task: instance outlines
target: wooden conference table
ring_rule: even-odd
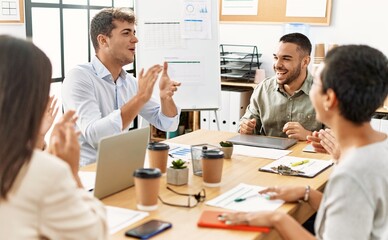
[[[263,186],[286,185],[310,185],[312,189],[324,190],[323,189],[332,170],[332,167],[321,173],[314,178],[307,178],[288,176],[283,176],[271,173],[259,172],[258,168],[269,163],[274,160],[263,159],[238,155],[233,155],[232,160],[225,160],[223,169],[222,182],[221,186],[216,188],[208,188],[203,186],[201,177],[194,176],[190,165],[189,185],[179,186],[168,185],[178,192],[196,194],[204,187],[206,191],[206,200],[212,199],[242,183]],[[148,217],[137,223],[127,227],[112,236],[111,239],[130,239],[124,236],[125,231],[133,227],[152,219],[158,219],[168,221],[174,224],[172,228],[154,237],[153,239],[183,239],[187,240],[192,239],[196,240],[203,239],[279,239],[279,234],[274,230],[267,234],[254,232],[230,230],[206,228],[201,228],[197,227],[197,221],[203,210],[220,210],[220,208],[210,207],[203,202],[192,208],[174,207],[162,204],[159,200],[158,210],[149,213]],[[226,140],[238,133],[203,130],[199,130],[168,140],[170,142],[190,145],[207,143],[218,146],[218,143],[222,140]],[[134,187],[130,188],[101,200],[107,205],[115,206],[125,208],[136,209],[136,204]],[[288,213],[301,223],[305,222],[314,212],[307,203],[290,203],[282,205],[278,210]],[[179,203],[183,204],[187,203],[187,198],[183,198],[171,192],[166,189],[166,176],[162,176],[160,191],[160,195],[164,201],[171,203]],[[303,152],[302,149],[306,146],[306,142],[300,142],[291,148],[292,152],[288,155],[294,156],[321,159],[330,159],[330,156],[326,154],[310,153]]]

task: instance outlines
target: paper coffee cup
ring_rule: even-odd
[[[135,170],[133,174],[134,178],[137,207],[139,210],[148,211],[152,211],[158,209],[158,200],[161,172],[158,168],[142,168]]]
[[[222,173],[223,168],[224,154],[222,151],[216,150],[207,150],[209,151],[204,151],[202,157],[202,170],[203,182],[206,187],[217,187],[221,185]]]
[[[317,44],[315,44],[315,52],[314,57],[317,59],[323,59],[325,56],[325,44],[321,43]]]
[[[151,168],[159,168],[162,173],[166,173],[168,156],[169,146],[169,145],[164,143],[152,142],[153,143],[149,143],[147,149],[148,149],[148,153],[149,165]]]

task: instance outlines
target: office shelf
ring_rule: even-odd
[[[240,87],[238,88],[243,87],[250,89],[254,89],[257,85],[257,83],[249,82],[242,82],[237,79],[238,80],[234,79],[235,80],[231,79],[221,78],[221,86]]]
[[[228,80],[228,78],[236,80],[242,80],[246,82],[253,81],[255,76],[255,71],[260,68],[261,63],[258,59],[262,56],[258,52],[257,46],[249,45],[242,45],[220,44],[220,61],[221,75],[224,79]]]
[[[187,111],[181,112],[181,113],[179,126],[177,132],[169,133],[169,134],[151,125],[151,140],[157,142],[166,140],[168,138],[172,138],[179,135],[184,134],[187,132],[195,131],[199,129],[200,127],[199,111]]]

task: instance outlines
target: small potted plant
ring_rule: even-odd
[[[168,168],[167,169],[167,182],[168,184],[177,185],[184,185],[188,183],[188,172],[189,170],[185,164],[187,163],[181,159],[179,159],[177,160],[172,161],[172,165]]]
[[[224,158],[227,159],[231,159],[231,157],[233,153],[233,143],[228,141],[222,141],[219,143],[221,147],[221,149],[224,153]]]

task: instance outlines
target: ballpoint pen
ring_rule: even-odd
[[[241,202],[247,200],[247,199],[259,196],[260,198],[260,196],[266,198],[264,199],[270,200],[270,196],[266,194],[253,194],[255,195],[251,195],[246,197],[241,197],[234,199],[234,202]]]
[[[291,163],[292,168],[293,167],[302,165],[309,162],[309,160],[307,159],[303,160],[297,162]]]

